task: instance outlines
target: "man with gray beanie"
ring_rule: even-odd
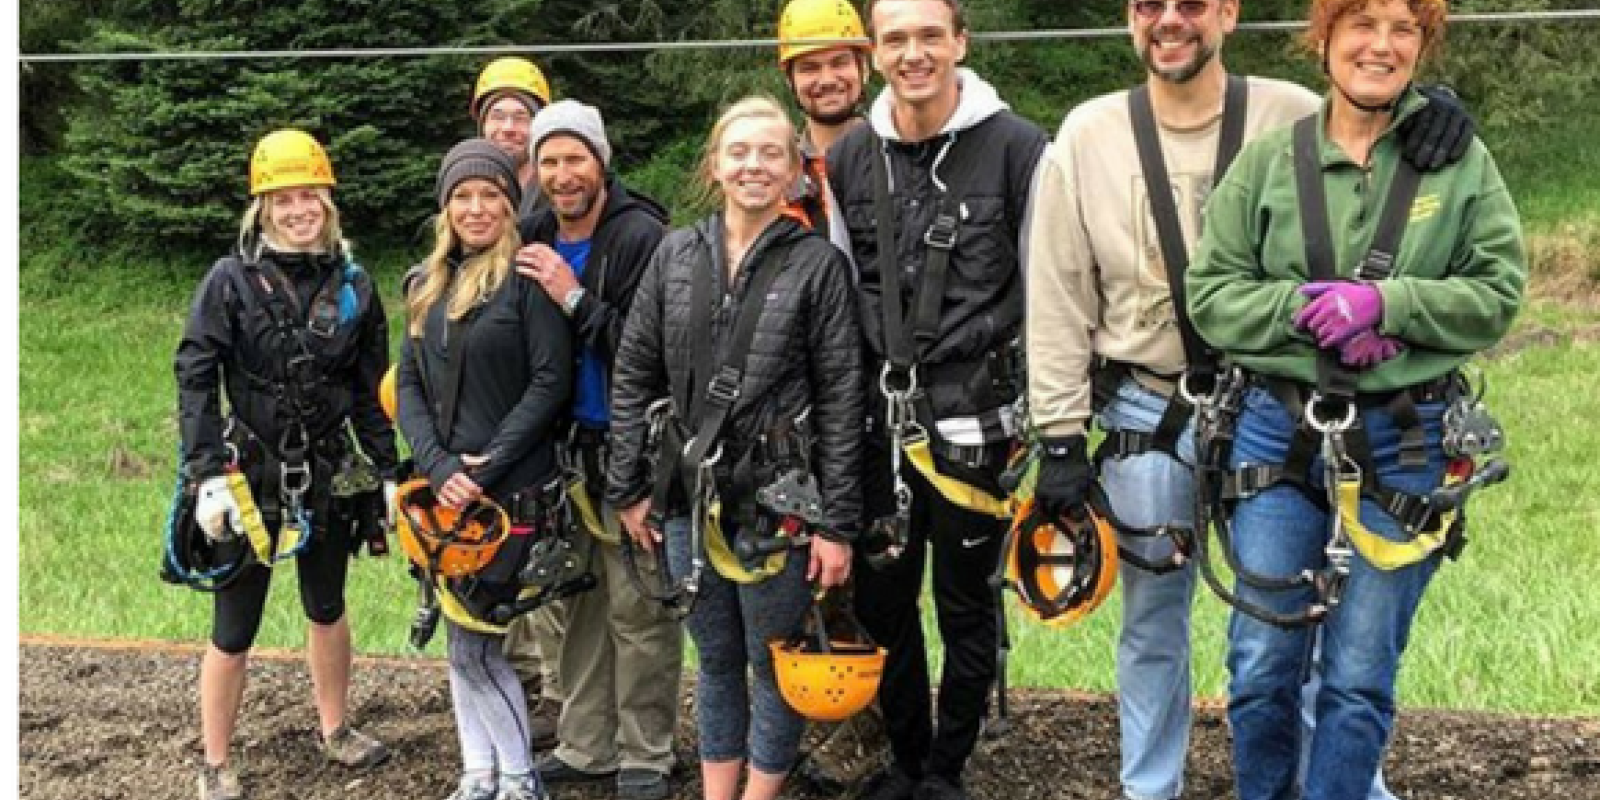
[[[543,655],[557,654],[557,673],[566,697],[557,728],[558,748],[538,761],[540,774],[551,783],[605,779],[615,774],[619,800],[657,800],[668,796],[682,655],[682,630],[660,605],[642,595],[625,570],[615,510],[601,503],[610,419],[608,398],[611,370],[625,318],[640,277],[666,230],[667,214],[655,201],[629,191],[609,169],[612,152],[599,111],[575,100],[562,100],[539,111],[530,128],[531,154],[548,207],[521,225],[524,246],[515,257],[519,274],[536,281],[568,317],[577,347],[576,384],[564,439],[566,463],[581,474],[583,485],[573,491],[573,504],[592,513],[578,513],[597,587],[537,612],[532,622]]]

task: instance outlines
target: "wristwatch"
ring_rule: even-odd
[[[579,286],[568,291],[563,299],[562,306],[565,314],[570,317],[575,314],[576,309],[581,302],[586,293],[585,287]]]

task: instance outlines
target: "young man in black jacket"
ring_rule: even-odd
[[[895,408],[913,415],[927,432],[937,472],[999,496],[999,475],[1020,429],[1014,405],[1022,387],[1011,367],[1022,327],[1023,301],[1019,246],[1034,171],[1048,138],[1040,128],[1009,111],[990,85],[960,64],[969,42],[959,0],[878,0],[869,7],[874,64],[889,84],[870,109],[868,123],[844,136],[828,152],[831,237],[855,262],[873,385],[891,390],[875,393],[865,463],[866,530],[859,554],[887,544],[886,554],[904,550],[891,564],[858,565],[857,611],[869,632],[890,651],[879,695],[894,752],[894,765],[870,785],[865,796],[882,800],[965,798],[960,775],[975,746],[996,672],[997,597],[986,581],[1000,557],[1005,521],[951,502],[913,466],[890,458],[900,439],[891,428]],[[931,549],[934,599],[946,654],[935,727],[927,659],[917,604],[926,554]]]
[[[611,370],[623,324],[641,274],[664,234],[667,215],[653,200],[632,194],[609,171],[611,152],[599,111],[576,101],[564,100],[542,109],[529,130],[532,156],[548,206],[522,225],[523,248],[517,256],[518,273],[537,282],[568,316],[577,343],[576,385],[565,439],[568,457],[582,470],[588,503],[596,510],[602,529],[588,531],[590,568],[598,581],[596,588],[534,612],[542,656],[555,659],[565,699],[557,727],[557,748],[538,763],[544,779],[553,783],[603,778],[615,774],[620,800],[658,800],[668,795],[682,646],[681,628],[660,605],[642,596],[624,569],[615,510],[601,504],[610,425],[609,396]]]

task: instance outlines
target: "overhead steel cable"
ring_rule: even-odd
[[[19,59],[23,64],[207,60],[241,60],[421,57],[456,55],[532,55],[762,48],[775,49],[780,41],[775,38],[749,38],[745,39],[632,42],[552,43],[529,45],[440,46],[424,47],[248,50],[222,51],[155,51],[145,52],[20,54]],[[1479,13],[1451,15],[1449,23],[1535,23],[1585,21],[1600,21],[1600,9]],[[1021,31],[972,32],[971,38],[978,41],[1021,42],[1125,37],[1129,34],[1124,27]],[[1292,31],[1304,28],[1306,21],[1265,21],[1240,23],[1236,30],[1251,32]],[[861,40],[823,38],[798,40],[792,43],[843,44],[857,43]]]

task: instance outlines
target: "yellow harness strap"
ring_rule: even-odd
[[[467,630],[490,635],[504,635],[508,629],[504,626],[496,626],[477,618],[470,613],[449,587],[447,579],[442,576],[435,576],[436,596],[443,614],[454,623]]]
[[[1360,522],[1361,482],[1358,474],[1339,481],[1337,489],[1340,518],[1354,546],[1368,563],[1381,570],[1390,571],[1420,562],[1445,545],[1449,531],[1453,525],[1457,511],[1451,511],[1441,516],[1438,531],[1421,531],[1408,541],[1395,541],[1371,532]],[[1446,485],[1457,483],[1459,478],[1453,476],[1446,478]]]
[[[721,503],[717,501],[712,503],[707,511],[704,536],[704,543],[709,561],[719,574],[728,580],[741,584],[751,584],[763,581],[781,572],[785,567],[788,555],[788,548],[769,555],[754,569],[747,569],[729,546],[720,523]]]
[[[246,537],[259,563],[270,568],[278,561],[292,553],[306,534],[286,522],[281,528],[276,549],[271,534],[267,531],[263,518],[243,472],[230,470],[225,477],[228,490],[239,510]]]
[[[578,512],[579,521],[594,537],[607,544],[621,545],[621,531],[608,528],[587,492],[585,479],[579,475],[568,481],[566,489],[570,501]]]
[[[949,501],[964,508],[1001,519],[1009,519],[1015,516],[1017,504],[1014,498],[998,498],[984,490],[953,478],[940,474],[937,470],[927,437],[905,442],[903,449],[908,459],[923,476]]]

